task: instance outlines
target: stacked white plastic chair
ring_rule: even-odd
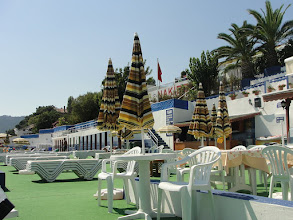
[[[124,180],[124,181],[125,194],[128,205],[130,202],[129,193],[129,189],[128,180],[130,180],[131,181],[134,192],[136,192],[135,185],[135,178],[137,175],[136,171],[135,173],[135,168],[136,162],[134,161],[130,161],[128,162],[126,172],[122,173],[117,173],[117,165],[119,161],[115,161],[112,165],[112,172],[107,172],[106,168],[106,164],[111,162],[112,161],[108,159],[104,159],[102,163],[102,171],[98,176],[98,205],[101,206],[101,188],[102,180],[106,180],[107,182],[107,190],[108,208],[108,212],[112,213],[113,209],[113,201],[114,179],[116,178],[120,178]],[[125,155],[132,154],[140,154],[141,152],[141,148],[139,147],[135,147],[125,153]],[[138,204],[138,200],[136,196],[136,204]],[[137,195],[137,193],[134,194]]]
[[[215,218],[215,210],[214,203],[210,181],[210,177],[212,166],[216,162],[220,159],[221,154],[218,148],[214,147],[205,147],[201,149],[196,151],[179,161],[171,163],[167,163],[162,166],[161,182],[158,187],[158,200],[157,219],[160,219],[161,208],[162,202],[162,191],[180,192],[181,196],[182,219],[186,220],[195,219],[192,215],[192,208],[196,207],[193,201],[194,199],[192,195],[193,191],[200,190],[207,190],[209,194],[211,203],[211,210]],[[188,162],[190,164],[195,164],[190,167],[190,175],[188,183],[184,182],[169,182],[168,177],[168,168]]]
[[[288,189],[290,186],[291,196],[291,201],[293,201],[293,175],[291,174],[288,166],[287,157],[289,154],[293,155],[293,150],[284,147],[278,146],[268,146],[262,150],[262,154],[270,161],[270,166],[272,174],[270,184],[269,197],[272,198],[273,191],[275,182],[281,182],[282,188],[282,199],[284,200],[288,200]]]

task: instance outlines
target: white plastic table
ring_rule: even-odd
[[[138,185],[139,205],[139,210],[136,212],[132,214],[125,216],[117,218],[119,219],[139,219],[143,218],[149,220],[150,220],[157,215],[156,212],[153,211],[151,207],[150,190],[150,161],[157,160],[164,160],[175,157],[177,155],[174,153],[145,153],[147,154],[133,155],[112,155],[109,159],[113,160],[132,161],[133,160],[138,162],[139,166],[139,181]],[[129,211],[128,210],[127,214],[133,212]]]

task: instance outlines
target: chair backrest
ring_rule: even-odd
[[[288,154],[289,154],[293,155],[293,150],[291,150],[291,149],[279,146],[266,146],[262,151],[262,153],[270,162],[271,171],[273,175],[279,178],[289,178],[290,174],[288,166],[287,158]]]
[[[133,173],[135,168],[136,162],[137,161],[129,161],[127,165],[126,172],[127,173]],[[135,147],[133,148],[124,154],[124,155],[135,154],[141,154],[142,149],[140,148],[142,147]]]
[[[162,152],[165,146],[164,145],[160,145],[158,148],[159,153],[163,153]]]
[[[210,146],[212,147],[205,147],[198,150],[188,156],[191,160],[195,160],[196,164],[191,167],[190,174],[189,183],[189,187],[193,188],[199,185],[209,185],[210,183],[210,177],[211,171],[213,164],[219,160],[221,156],[221,154],[219,148]]]
[[[262,150],[268,146],[265,145],[255,145],[248,150]]]
[[[258,145],[248,145],[247,147],[247,151],[248,150]]]
[[[232,150],[236,151],[247,150],[245,146],[241,145],[237,145],[239,146],[235,146],[235,147],[230,150]]]
[[[188,156],[189,155],[195,151],[195,149],[189,148],[184,148],[181,153],[183,156],[184,157]]]

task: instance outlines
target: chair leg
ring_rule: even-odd
[[[137,208],[139,207],[139,200],[136,187],[135,180],[134,178],[129,179],[131,180],[131,184],[133,189],[135,199],[135,203]]]
[[[287,182],[282,181],[281,183],[282,191],[282,199],[284,200],[288,200],[288,189],[289,183]]]
[[[212,219],[215,219],[216,214],[215,213],[215,207],[214,198],[211,190],[208,191],[210,198],[211,202],[212,214]]]
[[[290,180],[289,184],[290,188],[291,199],[289,200],[293,201],[293,180]]]
[[[274,186],[274,179],[272,175],[270,183],[269,195],[269,198],[273,198],[272,197]]]
[[[113,182],[112,178],[108,178],[107,181],[107,191],[108,207],[108,212],[111,213],[113,212]]]
[[[158,188],[158,194],[157,209],[157,220],[160,220],[161,209],[162,203],[162,189]]]
[[[182,215],[182,219],[184,220],[188,220],[192,219],[192,192],[188,192],[188,191],[186,188],[181,191],[181,199]]]
[[[266,172],[263,171],[261,172],[263,176],[264,184],[266,192],[267,192],[267,176]]]
[[[124,183],[125,192],[125,196],[126,198],[127,204],[130,204],[129,189],[128,179],[123,179]]]
[[[98,206],[101,206],[101,190],[102,180],[100,179],[98,179]]]
[[[226,189],[225,176],[225,174],[223,170],[221,173],[220,173],[223,186],[223,190],[225,191]]]

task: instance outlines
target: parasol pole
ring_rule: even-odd
[[[111,130],[109,135],[110,139],[110,155],[112,155],[113,143],[112,137],[112,133]]]
[[[226,150],[226,137],[224,133],[224,150]]]
[[[201,138],[201,145],[203,148],[204,144],[203,135]]]
[[[145,148],[144,135],[144,129],[142,126],[141,130],[141,134],[142,146],[142,154],[145,155]]]
[[[284,139],[283,124],[283,120],[281,120],[281,130],[282,134],[281,132],[282,136],[282,147],[284,147],[285,146]]]
[[[217,147],[217,138],[215,136],[214,141],[215,143],[215,147]]]

